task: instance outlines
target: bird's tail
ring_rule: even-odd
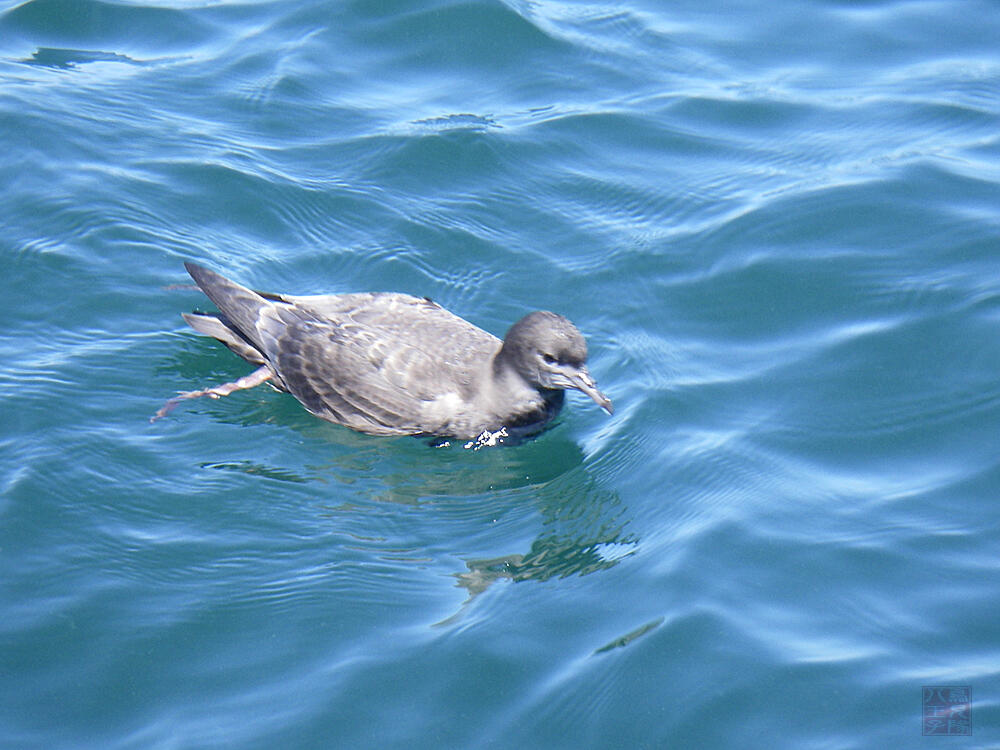
[[[264,351],[257,325],[263,309],[273,304],[255,292],[232,281],[215,272],[197,264],[186,262],[185,267],[198,286],[218,307],[224,319],[223,327],[230,329],[244,339],[255,349]],[[230,340],[217,334],[222,332],[215,324],[198,317],[185,317],[188,323],[201,332],[218,338],[230,346]],[[241,356],[254,361],[238,350],[234,349]]]

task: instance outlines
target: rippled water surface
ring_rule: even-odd
[[[914,748],[1000,748],[1000,13],[995,2],[598,3],[447,0],[436,2],[116,2],[108,0],[33,0],[0,6],[0,574],[0,748]],[[575,393],[555,428],[520,446],[475,451],[360,435],[312,418],[291,397],[264,388],[187,404],[153,425],[147,420],[170,394],[243,376],[250,367],[185,327],[178,313],[207,305],[182,270],[193,259],[258,288],[295,294],[388,289],[429,296],[496,335],[531,308],[560,311],[588,336],[592,372],[617,405],[612,418]],[[970,686],[972,736],[922,737],[922,686]]]

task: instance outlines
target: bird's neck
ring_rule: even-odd
[[[504,357],[502,348],[494,358],[491,364],[493,377],[489,380],[497,402],[506,403],[517,416],[517,421],[546,421],[554,416],[561,408],[564,398],[564,391],[560,389],[543,389],[531,383]]]

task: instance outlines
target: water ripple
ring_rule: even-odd
[[[4,557],[0,745],[79,748],[187,745],[443,747],[529,746],[735,747],[750,737],[775,747],[895,746],[917,723],[921,684],[973,684],[975,733],[994,706],[995,555],[1000,294],[997,284],[997,15],[988,3],[805,3],[760,7],[457,0],[130,5],[99,0],[28,0],[0,11],[0,169],[3,179],[4,324],[0,332],[0,548]],[[497,334],[532,307],[563,311],[586,333],[592,371],[617,405],[611,418],[574,393],[555,428],[520,446],[478,451],[360,435],[313,418],[289,395],[261,389],[198,404],[152,426],[147,418],[172,392],[246,373],[231,353],[186,329],[177,314],[206,303],[185,278],[181,261],[195,259],[262,289],[308,293],[386,289],[428,295]]]

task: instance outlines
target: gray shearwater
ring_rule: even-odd
[[[372,435],[424,435],[472,440],[491,433],[527,435],[540,431],[561,410],[565,389],[579,389],[611,415],[612,403],[597,387],[586,368],[587,348],[583,336],[566,317],[547,311],[530,312],[512,326],[502,341],[429,300],[398,293],[361,293],[303,296],[255,292],[197,264],[185,263],[189,274],[221,312],[183,314],[184,319],[198,332],[216,338],[258,370],[233,382],[201,390],[184,392],[167,402],[152,419],[162,417],[182,400],[204,396],[216,398],[266,382],[294,396],[312,415]]]

